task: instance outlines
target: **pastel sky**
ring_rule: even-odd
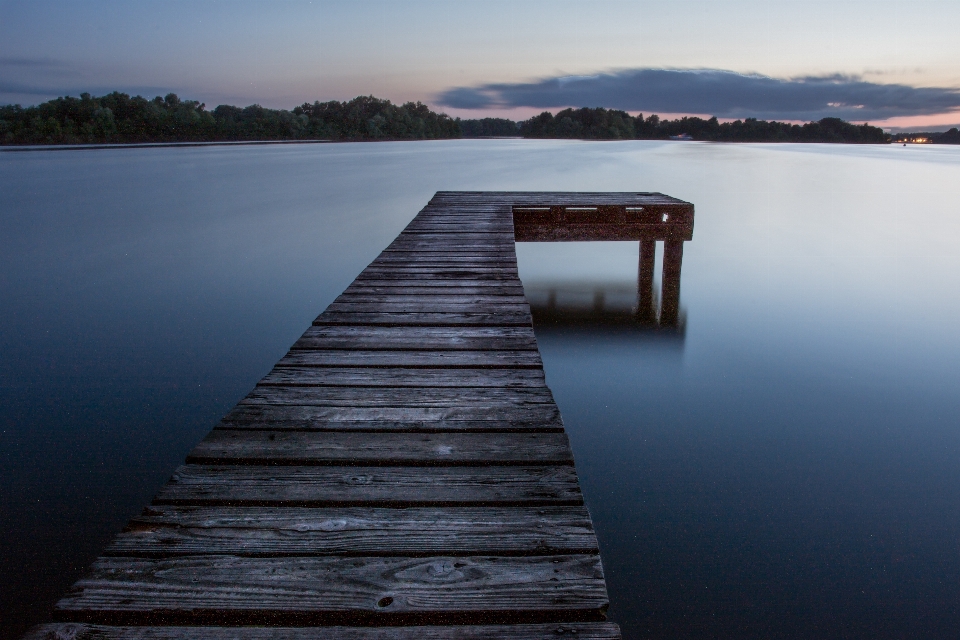
[[[176,2],[75,0],[62,2],[0,0],[0,103],[34,104],[60,95],[99,94],[114,90],[151,97],[171,92],[215,106],[222,103],[290,108],[306,101],[344,99],[370,94],[400,102],[416,99],[461,118],[496,115],[518,118],[567,106],[601,106],[632,111],[804,120],[830,115],[891,126],[960,124],[960,0],[824,1],[729,1],[498,0],[250,2],[239,0]]]

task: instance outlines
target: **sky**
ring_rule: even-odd
[[[688,114],[804,121],[831,116],[893,128],[926,126],[940,129],[960,123],[960,0],[832,1],[766,0],[663,1],[551,0],[344,1],[254,2],[235,0],[176,2],[75,0],[66,2],[0,0],[0,104],[32,105],[61,95],[102,94],[115,90],[152,97],[170,92],[214,106],[228,104],[290,108],[303,103],[372,95],[398,102],[418,100],[454,116],[525,118],[545,110],[597,106],[664,115]]]

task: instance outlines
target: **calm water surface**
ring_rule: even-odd
[[[438,189],[659,191],[696,203],[695,239],[685,247],[681,297],[684,325],[679,332],[643,332],[609,318],[628,315],[635,300],[638,249],[635,243],[518,244],[521,276],[536,309],[551,301],[560,312],[538,321],[536,329],[548,377],[570,433],[586,498],[599,534],[615,618],[629,638],[955,638],[960,636],[960,203],[960,148],[499,141],[439,142],[0,153],[0,628],[6,637],[47,616],[51,605],[133,513],[137,513],[215,421],[253,386],[318,314],[397,234]],[[581,321],[602,303],[602,321]]]

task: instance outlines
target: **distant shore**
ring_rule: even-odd
[[[633,116],[624,111],[595,108],[565,109],[556,114],[545,112],[521,122],[498,118],[461,119],[438,113],[419,102],[399,105],[369,95],[344,102],[306,103],[291,110],[276,110],[254,105],[243,108],[223,104],[208,112],[204,103],[181,99],[174,94],[148,99],[116,92],[98,98],[85,93],[78,98],[63,97],[35,106],[0,105],[0,148],[29,150],[36,147],[73,149],[170,147],[181,146],[459,139],[464,138],[509,138],[611,140],[685,140],[719,142],[753,142],[879,144],[910,142],[960,144],[960,133],[956,128],[944,133],[903,134],[891,135],[869,124],[857,125],[833,117],[800,125],[749,118],[730,122],[692,117],[664,120],[655,115]]]
[[[9,145],[0,145],[0,152],[22,152],[44,150],[61,150],[65,151],[80,150],[107,149],[156,148],[186,147],[229,146],[245,146],[291,144],[318,144],[335,142],[330,140],[316,139],[318,140],[270,140],[248,141],[207,141],[185,142],[143,142],[121,143],[91,143],[57,144]]]

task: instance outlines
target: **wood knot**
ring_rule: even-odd
[[[387,596],[380,599],[377,603],[377,608],[385,608],[389,606],[393,603],[394,599],[391,597]]]
[[[84,634],[85,629],[79,625],[68,624],[66,625],[61,625],[54,629],[48,631],[45,637],[48,640],[79,640]]]

